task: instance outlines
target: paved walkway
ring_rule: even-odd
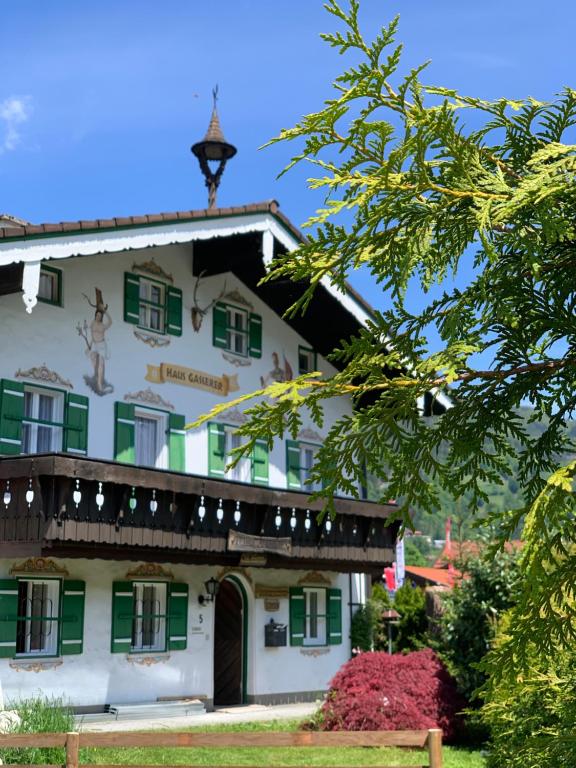
[[[195,716],[128,720],[97,722],[84,722],[81,727],[82,731],[102,732],[162,729],[176,730],[193,727],[203,727],[207,725],[215,725],[259,721],[269,721],[287,719],[303,719],[310,715],[317,710],[321,702],[269,706],[259,705],[251,705],[223,708],[219,708],[213,712]]]

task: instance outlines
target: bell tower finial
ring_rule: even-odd
[[[213,109],[207,132],[203,140],[194,144],[191,148],[192,153],[198,158],[201,171],[205,178],[205,183],[209,191],[208,204],[209,209],[216,207],[216,193],[227,161],[235,155],[237,151],[236,147],[226,142],[221,128],[217,110],[218,92],[218,84],[212,89],[213,101]],[[218,166],[214,172],[210,167],[209,162],[217,162]]]

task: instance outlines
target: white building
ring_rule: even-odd
[[[392,561],[396,526],[384,527],[392,507],[344,498],[336,500],[337,518],[330,524],[316,522],[320,503],[309,503],[306,481],[315,450],[337,416],[351,408],[349,401],[331,404],[323,431],[305,423],[297,440],[276,440],[271,452],[262,443],[251,458],[227,473],[227,458],[236,441],[233,429],[246,418],[236,408],[201,429],[186,432],[184,425],[219,402],[304,371],[334,372],[324,355],[367,320],[372,310],[352,291],[344,295],[327,286],[320,287],[305,318],[283,319],[281,314],[294,299],[297,285],[257,284],[276,253],[297,247],[300,235],[273,202],[243,207],[36,226],[5,218],[0,224],[0,697],[7,701],[37,694],[61,695],[86,712],[110,704],[201,695],[209,705],[313,699],[350,655],[349,627],[354,606],[365,599],[367,580]],[[205,582],[220,585],[214,601],[207,598]]]

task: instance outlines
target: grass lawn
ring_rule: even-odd
[[[427,761],[427,754],[421,750],[411,751],[394,749],[342,748],[335,750],[324,748],[269,748],[212,749],[204,748],[191,749],[183,748],[174,749],[148,748],[120,749],[81,749],[80,762],[96,764],[150,764],[207,766],[212,765],[259,766],[350,766],[407,765],[421,765]],[[276,731],[297,730],[298,721],[271,721],[187,729],[192,731],[219,732]],[[460,748],[444,747],[444,768],[484,768],[485,762],[478,751],[471,751]]]

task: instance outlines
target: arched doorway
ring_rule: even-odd
[[[215,603],[214,654],[214,706],[243,704],[245,697],[245,674],[247,611],[246,595],[241,583],[232,577],[228,577],[221,582]]]

